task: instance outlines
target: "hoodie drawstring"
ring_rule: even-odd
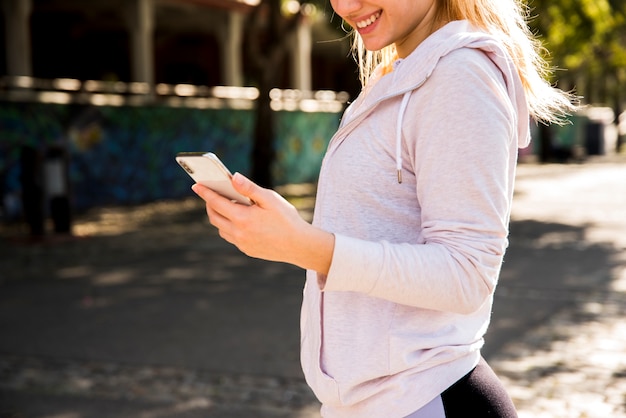
[[[396,131],[396,166],[398,179],[398,183],[402,183],[402,124],[405,111],[410,97],[411,91],[404,93],[400,107],[397,120]]]

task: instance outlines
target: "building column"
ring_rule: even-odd
[[[154,44],[153,40],[154,34],[154,23],[155,17],[153,0],[135,0],[128,5],[128,25],[131,35],[131,71],[132,81],[147,83],[151,88],[154,84]]]
[[[294,88],[304,91],[308,91],[312,90],[311,63],[312,37],[312,27],[309,19],[304,19],[296,30],[294,51],[292,55],[292,65],[293,69],[292,78]]]
[[[32,76],[31,38],[30,35],[30,17],[32,10],[32,0],[1,0],[5,18],[6,38],[6,52],[7,72],[9,76]]]
[[[243,82],[242,59],[241,54],[242,48],[243,26],[244,17],[241,13],[234,11],[228,12],[228,22],[226,26],[226,31],[221,34],[223,48],[221,49],[222,57],[222,75],[225,85],[243,87]]]

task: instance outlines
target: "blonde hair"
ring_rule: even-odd
[[[519,0],[437,0],[437,14],[435,20],[440,25],[457,20],[467,20],[475,26],[499,38],[515,64],[525,90],[530,114],[536,119],[543,122],[561,122],[564,116],[575,109],[574,96],[551,86],[547,80],[552,74],[550,67],[542,55],[545,50],[529,29],[527,22],[530,10]],[[365,84],[376,66],[380,65],[389,66],[397,57],[394,44],[377,51],[367,51],[359,35],[355,32],[353,48],[353,52],[359,66],[361,83]]]

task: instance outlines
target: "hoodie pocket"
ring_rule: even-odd
[[[301,364],[306,381],[316,396],[323,404],[336,405],[340,404],[339,394],[337,382],[330,376],[323,371],[321,364],[321,353],[323,333],[322,326],[322,311],[323,307],[322,302],[324,297],[317,284],[317,275],[309,272],[307,275],[307,280],[304,287],[302,308],[300,325],[301,327]]]

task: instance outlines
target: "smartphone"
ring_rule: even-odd
[[[181,167],[188,173],[195,182],[201,184],[230,199],[241,204],[250,205],[254,202],[237,192],[233,187],[231,182],[232,174],[228,169],[214,153],[208,152],[181,152],[176,155],[176,160]]]

